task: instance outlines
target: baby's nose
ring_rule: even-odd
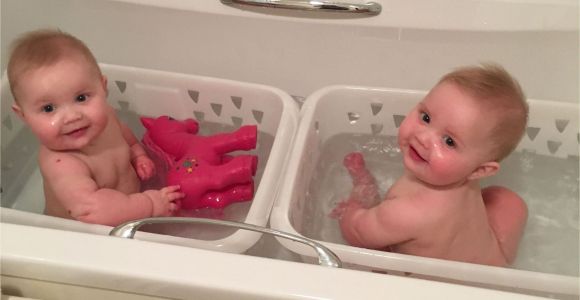
[[[82,117],[82,112],[74,107],[65,107],[63,110],[63,119],[65,124],[67,124],[72,123],[81,119]]]
[[[426,149],[430,149],[432,148],[434,139],[433,138],[433,134],[428,130],[424,130],[422,131],[421,131],[416,134],[416,138],[418,142],[422,147]]]

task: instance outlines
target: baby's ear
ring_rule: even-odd
[[[480,179],[494,175],[498,172],[500,168],[500,164],[499,163],[494,161],[489,161],[491,162],[485,162],[480,165],[468,176],[468,180],[473,180]]]
[[[16,104],[12,104],[12,110],[17,114],[20,119],[24,121],[24,115],[21,108],[18,104],[14,103]]]
[[[102,87],[106,93],[106,96],[108,96],[108,88],[107,83],[108,85],[108,80],[106,76],[104,75],[102,75],[101,80]]]

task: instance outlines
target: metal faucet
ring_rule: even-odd
[[[319,265],[327,267],[342,268],[342,263],[338,256],[325,246],[313,240],[296,235],[268,228],[245,223],[229,221],[200,218],[170,217],[156,217],[154,218],[148,218],[127,222],[117,226],[110,231],[109,235],[124,238],[133,239],[135,234],[140,227],[147,224],[167,224],[171,223],[202,224],[208,224],[217,225],[242,229],[269,234],[279,237],[288,239],[305,244],[313,248],[318,254]]]

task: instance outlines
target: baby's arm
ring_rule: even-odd
[[[175,202],[185,195],[179,191],[179,186],[172,186],[157,190],[149,190],[142,193],[125,194],[119,191],[108,188],[99,188],[91,176],[90,170],[84,162],[69,154],[58,153],[47,157],[40,162],[44,180],[44,184],[49,186],[57,200],[71,217],[82,222],[115,226],[126,221],[149,217],[164,216],[171,216],[180,206]]]
[[[356,201],[347,201],[342,215],[339,221],[341,231],[344,238],[350,245],[373,249],[383,249],[388,246],[393,245],[412,240],[416,233],[418,226],[418,221],[410,207],[400,200],[391,199],[382,202],[378,205],[370,209],[364,208],[361,204]]]
[[[339,219],[347,208],[353,206],[368,208],[372,207],[380,202],[380,197],[377,185],[375,179],[365,166],[364,158],[360,152],[351,152],[344,157],[343,164],[348,171],[351,178],[353,187],[347,200],[341,202],[334,208],[330,214],[330,217]]]
[[[360,152],[353,152],[348,154],[344,157],[343,164],[348,171],[352,179],[353,188],[348,199],[358,201],[364,207],[369,208],[379,203],[380,199],[379,191],[375,179],[365,166],[364,158]]]
[[[124,138],[129,145],[131,150],[131,162],[138,175],[141,180],[145,180],[150,178],[155,172],[155,165],[153,161],[149,158],[145,150],[139,142],[132,131],[122,122],[119,120],[117,120],[122,132]]]

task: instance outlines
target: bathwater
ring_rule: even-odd
[[[579,157],[558,158],[526,152],[515,152],[502,162],[502,166],[498,174],[482,182],[482,186],[499,185],[507,187],[517,192],[527,203],[529,210],[529,216],[516,261],[512,267],[517,269],[572,276],[578,276],[579,230]],[[322,145],[319,159],[310,183],[304,205],[303,222],[302,226],[304,235],[314,239],[336,243],[346,244],[342,237],[336,220],[328,216],[336,204],[348,197],[352,186],[351,179],[342,164],[343,156],[352,151],[359,151],[363,153],[367,167],[376,178],[382,196],[403,172],[402,157],[395,137],[367,135],[356,135],[343,133],[332,137]]]

